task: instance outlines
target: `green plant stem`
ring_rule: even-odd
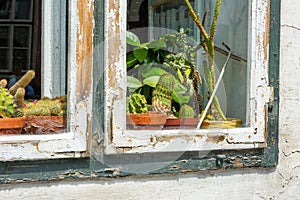
[[[214,49],[214,37],[216,30],[216,26],[220,9],[220,5],[221,7],[222,0],[217,0],[216,5],[214,12],[214,17],[211,26],[210,31],[210,35],[208,35],[202,23],[201,22],[200,18],[196,13],[196,12],[189,2],[189,0],[185,0],[185,2],[189,9],[191,13],[191,15],[193,19],[200,31],[202,37],[204,37],[204,43],[202,43],[203,48],[206,50],[209,56],[209,71],[208,76],[210,77],[206,77],[211,81],[208,81],[208,86],[211,93],[213,92],[216,82],[215,72],[214,67],[215,67],[214,62],[214,56],[215,58]],[[220,117],[224,120],[226,120],[226,118],[220,106],[219,101],[217,97],[215,97],[214,100],[214,105]]]

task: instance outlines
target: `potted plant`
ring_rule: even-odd
[[[150,105],[148,105],[145,96],[137,93],[133,93],[130,97],[127,97],[126,104],[126,109],[127,113],[126,115],[127,129],[139,129],[137,130],[145,129],[149,129],[153,130],[158,129],[162,129],[166,121],[167,115],[163,112],[159,112],[149,111]]]
[[[66,127],[66,112],[67,104],[65,95],[51,99],[47,97],[44,97],[40,100],[30,101],[26,101],[24,105],[25,105],[23,110],[25,118],[25,125],[23,129],[25,133],[37,134],[44,133],[56,133],[63,132]]]
[[[20,134],[24,125],[24,118],[22,112],[18,109],[16,104],[15,104],[13,95],[9,93],[9,91],[5,88],[6,84],[3,83],[6,81],[0,81],[2,82],[0,90],[0,134]],[[21,92],[21,89],[17,90]],[[25,93],[23,88],[22,92],[23,91]]]
[[[200,112],[199,99],[200,95],[198,95],[198,85],[201,84],[201,76],[195,66],[195,54],[196,48],[191,45],[187,40],[187,31],[181,29],[175,34],[163,34],[158,40],[154,40],[150,42],[141,44],[138,37],[134,34],[129,32],[127,34],[127,43],[134,47],[132,52],[127,54],[127,76],[128,94],[134,93],[138,93],[143,95],[150,106],[150,111],[159,112],[167,114],[168,120],[184,116],[179,116],[179,110],[184,105],[188,105],[195,109],[195,113],[193,117],[197,120],[197,116]]]
[[[190,3],[189,0],[185,0],[186,5],[190,11],[190,15],[191,15],[200,31],[200,45],[205,51],[208,57],[207,62],[203,63],[204,70],[207,83],[210,94],[215,94],[217,83],[215,73],[215,63],[214,65],[215,53],[214,38],[219,14],[222,0],[217,0],[215,8],[212,22],[208,33],[204,28],[205,18],[206,13],[203,17],[202,23],[199,15],[197,15],[194,9]],[[210,110],[209,115],[206,108],[202,114],[204,114],[200,118],[201,127],[206,128],[231,128],[242,125],[242,121],[240,119],[232,118],[227,118],[223,112],[219,103],[218,96],[212,95],[212,104],[207,106]],[[228,58],[230,58],[231,53],[229,52]],[[227,60],[224,66],[224,70],[227,63]],[[203,122],[203,124],[201,120],[207,118]]]

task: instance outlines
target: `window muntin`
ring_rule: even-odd
[[[106,45],[105,66],[107,66],[106,83],[107,96],[106,98],[107,108],[113,108],[112,111],[107,110],[106,114],[106,130],[109,134],[105,137],[107,146],[120,147],[128,147],[125,152],[133,152],[152,151],[155,149],[158,151],[164,149],[158,147],[158,143],[163,146],[163,144],[188,137],[186,140],[191,150],[197,150],[206,149],[199,144],[208,142],[211,134],[215,136],[221,136],[225,139],[215,144],[213,148],[218,149],[247,148],[260,147],[264,146],[265,142],[266,126],[265,127],[266,117],[266,105],[272,95],[271,88],[268,87],[268,52],[266,51],[268,42],[267,35],[268,35],[267,24],[268,23],[265,19],[269,15],[268,6],[268,0],[257,3],[251,0],[248,4],[248,9],[240,11],[243,15],[246,11],[249,22],[247,31],[248,33],[248,48],[239,47],[247,52],[239,51],[237,56],[249,61],[247,68],[243,75],[249,82],[243,85],[248,84],[248,92],[244,93],[243,110],[245,110],[243,116],[246,120],[248,126],[244,128],[209,130],[198,130],[188,131],[186,130],[172,131],[167,130],[163,131],[143,131],[139,133],[136,131],[126,130],[125,106],[124,91],[126,91],[124,76],[126,78],[126,70],[124,69],[126,58],[124,50],[126,49],[126,38],[125,34],[127,25],[124,18],[117,18],[113,17],[113,12],[119,12],[120,15],[125,17],[124,8],[128,5],[124,2],[120,4],[117,11],[113,11],[109,9],[113,2],[107,1],[106,8],[110,14],[106,19],[106,27],[107,41]],[[115,33],[109,30],[109,27],[116,27],[119,32]],[[113,50],[113,44],[118,43],[119,47],[118,51]],[[187,150],[184,144],[182,148],[175,148],[172,150]],[[117,75],[112,79],[110,75],[112,73]],[[164,137],[166,140],[156,140]],[[260,5],[264,9],[257,9]],[[191,141],[196,141],[194,146]],[[222,35],[217,37],[224,37]],[[247,14],[246,10],[249,10]],[[245,54],[247,58],[244,58]],[[111,128],[107,125],[111,125]]]

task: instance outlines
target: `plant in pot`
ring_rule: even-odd
[[[219,14],[222,0],[217,0],[215,6],[213,19],[208,32],[204,29],[205,19],[206,13],[204,14],[202,22],[199,16],[191,5],[189,0],[184,0],[190,12],[190,14],[200,31],[200,45],[205,51],[207,55],[207,62],[204,62],[203,65],[205,73],[206,81],[207,82],[209,91],[211,95],[210,100],[207,105],[205,109],[200,116],[200,121],[197,128],[203,127],[204,128],[231,128],[242,125],[242,121],[240,119],[232,118],[227,118],[222,110],[217,96],[214,95],[218,87],[218,81],[216,80],[215,69],[215,62],[214,64],[215,56],[215,51],[214,38]],[[228,57],[226,62],[223,68],[224,71],[231,54],[230,49],[227,47],[229,51]],[[208,109],[210,110],[210,113],[207,113]],[[220,76],[222,79],[222,71]]]
[[[159,112],[149,111],[150,105],[148,105],[145,96],[138,93],[135,93],[126,98],[126,113],[127,129],[134,129],[138,130],[145,129],[152,129],[150,130],[160,129],[164,126],[167,116],[167,114],[163,112]]]
[[[25,93],[25,88],[31,81],[35,77],[35,72],[32,70],[28,70],[13,86],[6,90],[7,83],[7,79],[2,79],[0,82],[0,134],[17,134],[21,133],[25,122],[25,118],[23,116],[24,99]]]
[[[0,134],[20,134],[24,125],[24,123],[25,119],[24,119],[22,111],[18,108],[15,102],[14,96],[5,88],[6,84],[1,84],[0,93]],[[17,93],[22,92],[25,94],[24,88],[20,88]],[[3,83],[6,81],[0,81]]]
[[[155,112],[166,113],[168,118],[167,121],[170,119],[178,118],[180,108],[184,105],[189,104],[196,110],[194,118],[200,112],[198,102],[199,98],[198,93],[198,86],[201,81],[200,73],[197,70],[194,63],[192,63],[195,49],[187,40],[187,32],[181,29],[175,34],[166,34],[161,36],[158,40],[154,40],[150,42],[141,44],[138,37],[134,34],[129,32],[127,34],[127,43],[134,47],[132,52],[127,54],[127,83],[128,89],[127,94],[136,93],[144,95],[147,102],[151,105],[150,110]]]
[[[25,123],[24,129],[23,129],[25,133],[37,134],[44,133],[56,133],[63,132],[66,127],[66,114],[67,102],[65,96],[62,96],[51,99],[47,97],[43,97],[41,100],[29,101],[25,101],[25,106],[23,110],[25,118],[26,118]]]

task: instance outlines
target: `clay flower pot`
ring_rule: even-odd
[[[148,113],[140,114],[131,114],[133,113],[126,114],[126,119],[127,129],[143,130],[144,129],[149,130],[153,130],[162,129],[166,121],[167,117],[168,116],[164,113],[150,112],[146,112]]]
[[[24,125],[25,119],[25,117],[20,117],[18,118],[0,118],[0,134],[20,134]]]
[[[227,121],[218,121],[204,120],[202,124],[201,123],[201,128],[206,129],[219,128],[224,129],[240,127],[242,124],[243,123],[241,119],[235,118],[227,118]]]
[[[52,133],[59,133],[64,132],[64,131],[66,127],[66,117],[64,116],[26,116],[25,119],[25,125],[23,129],[25,133],[33,134]]]
[[[170,118],[166,120],[165,126],[164,128],[168,130],[173,129],[192,129],[196,128],[199,121],[199,119],[197,118]]]

